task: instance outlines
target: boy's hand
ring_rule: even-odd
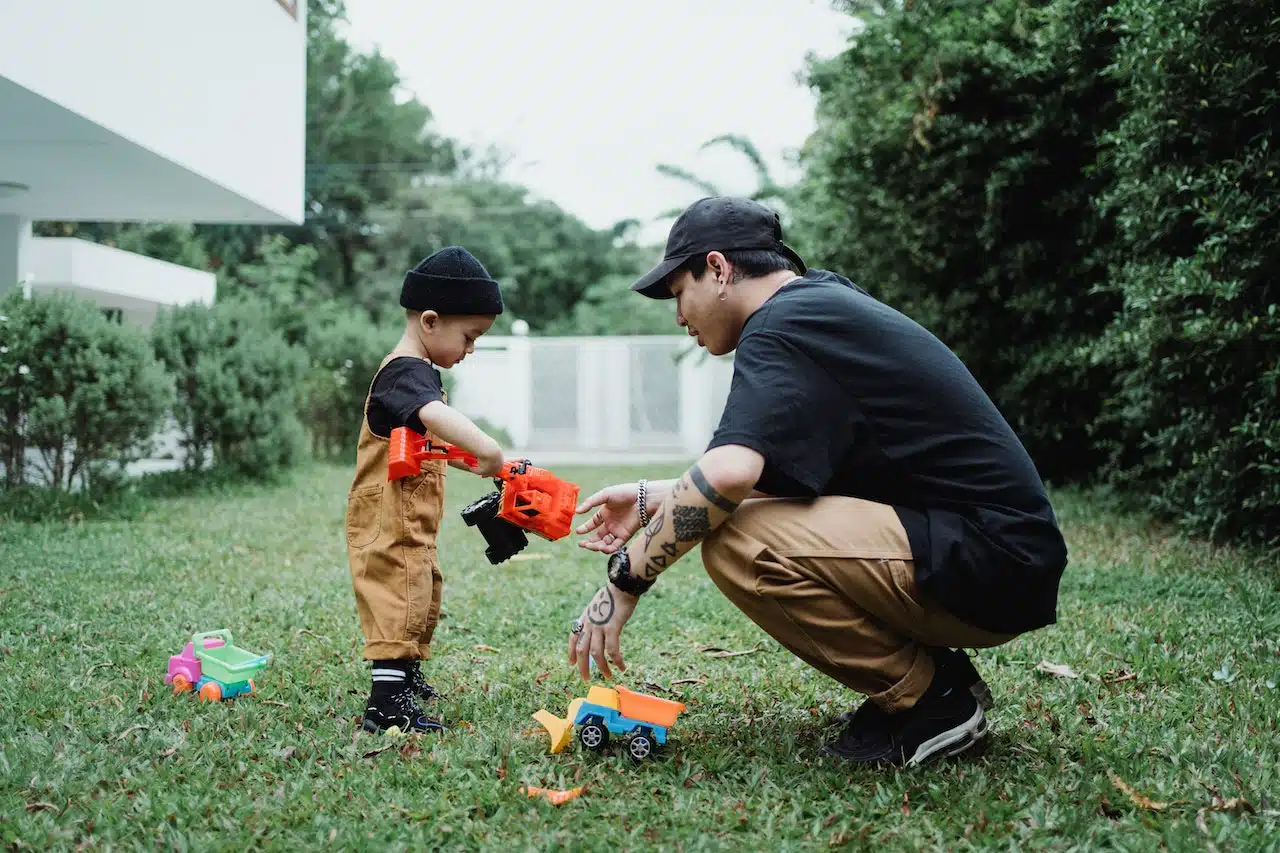
[[[455,459],[451,459],[446,462],[451,467],[474,474],[479,474],[479,467],[471,465],[462,460]]]
[[[505,457],[500,448],[496,447],[491,451],[478,456],[479,464],[475,469],[469,469],[483,477],[490,478],[497,477],[506,462]]]

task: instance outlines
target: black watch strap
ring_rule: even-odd
[[[610,556],[608,564],[608,576],[610,581],[617,589],[633,595],[640,596],[649,590],[653,586],[654,581],[641,579],[631,573],[629,556],[625,550],[621,550]]]

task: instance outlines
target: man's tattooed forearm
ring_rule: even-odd
[[[699,466],[696,464],[688,471],[693,484],[708,502],[725,512],[731,514],[738,508],[739,504],[723,496],[711,486]]]
[[[645,529],[644,549],[647,549],[656,535],[663,530],[665,513],[661,512],[652,518],[649,524]]]
[[[591,623],[600,626],[607,624],[615,613],[615,603],[611,592],[606,585],[600,589],[588,610],[588,618]]]
[[[668,565],[668,558],[663,555],[656,555],[648,560],[642,571],[643,580],[654,580]]]
[[[678,541],[695,541],[703,539],[711,533],[708,508],[704,507],[693,507],[677,505],[672,508],[675,536]]]

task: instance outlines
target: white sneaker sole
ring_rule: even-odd
[[[917,766],[935,757],[948,757],[959,754],[970,748],[986,735],[989,727],[981,705],[979,705],[972,716],[965,722],[922,743],[904,765],[908,767]]]

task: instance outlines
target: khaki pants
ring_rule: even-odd
[[[970,626],[921,597],[914,580],[912,556],[905,531],[892,507],[852,498],[825,497],[810,501],[753,498],[745,503],[702,544],[703,564],[717,587],[744,613],[792,653],[853,690],[867,695],[888,713],[910,708],[931,683],[935,665],[925,646],[986,647],[1002,644],[1012,638]]]

